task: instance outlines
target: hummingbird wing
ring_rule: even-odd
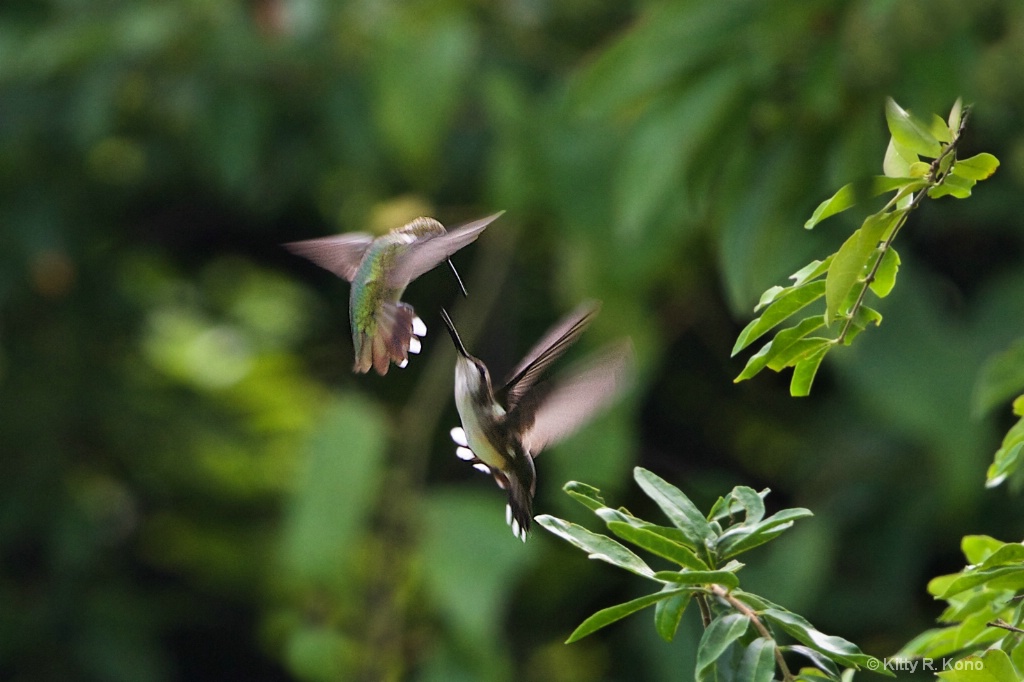
[[[396,289],[402,289],[410,282],[433,268],[459,250],[477,239],[481,232],[505,211],[502,211],[476,221],[471,222],[436,236],[429,235],[417,240],[404,250],[388,273],[388,285]]]
[[[523,447],[534,458],[543,450],[559,442],[579,429],[599,411],[614,401],[629,385],[633,376],[634,361],[632,344],[627,340],[612,346],[586,361],[549,389],[532,391],[511,414],[523,430]]]
[[[596,301],[586,301],[556,324],[543,336],[510,373],[508,378],[501,390],[504,394],[507,410],[513,410],[540,377],[544,371],[574,343],[600,310],[600,303]]]
[[[356,232],[308,240],[286,243],[284,247],[294,254],[301,256],[351,282],[354,278],[366,251],[374,240],[370,234]]]

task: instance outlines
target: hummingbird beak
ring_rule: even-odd
[[[451,270],[455,277],[461,291],[464,297],[468,299],[468,294],[466,290],[459,274],[450,258],[447,261],[449,265]]]
[[[444,322],[456,348],[460,355],[467,358],[470,357],[464,346],[451,320],[449,315],[445,309],[441,307],[441,317]]]

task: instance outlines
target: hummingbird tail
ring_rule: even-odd
[[[379,306],[374,316],[376,329],[372,333],[368,331],[357,332],[354,372],[367,373],[371,367],[380,375],[386,375],[392,361],[403,369],[408,363],[408,355],[419,353],[421,349],[421,338],[426,335],[426,327],[410,305],[402,302],[386,303]]]
[[[494,468],[492,472],[499,486],[507,490],[508,500],[506,508],[506,522],[511,528],[515,536],[525,542],[531,528],[533,513],[533,502],[536,480],[532,457],[526,456],[523,460],[530,472],[523,471],[521,475],[514,471],[508,476]]]

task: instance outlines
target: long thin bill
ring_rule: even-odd
[[[468,294],[466,290],[459,274],[453,263],[450,258],[447,261],[450,267],[450,268],[456,279],[460,289],[464,297],[468,298]]]

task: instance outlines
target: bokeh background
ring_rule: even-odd
[[[817,515],[749,556],[743,584],[878,656],[888,655],[933,622],[940,609],[924,592],[929,577],[962,568],[958,539],[968,532],[1020,539],[1024,506],[1013,491],[983,489],[984,470],[1011,420],[1007,404],[979,415],[971,401],[979,366],[1022,334],[1024,315],[1024,6],[1017,0],[790,0],[648,1],[6,0],[0,6],[0,679],[21,681],[334,680],[689,680],[699,625],[691,612],[673,644],[659,640],[647,611],[569,647],[562,641],[591,612],[650,590],[635,577],[590,560],[538,527],[525,547],[503,525],[504,494],[453,454],[452,350],[436,313],[448,305],[471,348],[500,378],[554,320],[585,297],[603,299],[603,311],[572,356],[631,335],[641,367],[636,390],[592,426],[539,460],[538,511],[598,526],[559,489],[573,478],[600,487],[609,501],[658,518],[631,480],[632,466],[648,466],[706,507],[737,484],[772,488],[767,507],[806,506]],[[809,234],[801,226],[815,206],[843,183],[879,171],[887,138],[882,107],[887,94],[920,115],[945,114],[959,95],[975,105],[961,153],[993,152],[1003,166],[968,199],[925,203],[896,244],[905,263],[881,325],[828,359],[809,399],[789,399],[786,375],[733,384],[746,359],[728,355],[760,292],[841,243],[859,218],[836,217]],[[421,356],[385,377],[352,375],[347,284],[280,249],[279,243],[350,230],[382,232],[422,213],[455,225],[503,208],[507,213],[455,259],[471,295],[463,301],[444,267],[417,280],[407,295],[432,329]]]

